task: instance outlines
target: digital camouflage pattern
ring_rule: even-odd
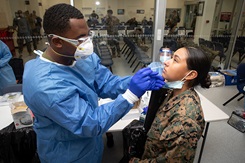
[[[105,24],[106,24],[107,32],[107,34],[110,36],[106,39],[108,40],[108,44],[109,44],[112,51],[112,55],[115,56],[116,54],[116,50],[119,57],[120,55],[120,48],[118,38],[119,33],[118,32],[119,19],[117,17],[113,16],[107,16]]]
[[[114,16],[109,16],[111,17],[107,17],[106,20],[105,25],[106,23],[107,33],[109,35],[118,35],[118,30],[119,20],[118,18]]]
[[[194,161],[195,153],[197,146],[198,141],[202,134],[205,124],[204,118],[200,101],[198,94],[196,93],[194,89],[190,89],[180,94],[168,99],[160,106],[155,118],[149,131],[147,135],[147,138],[145,146],[145,150],[141,160],[136,158],[130,161],[136,163],[140,162],[145,163],[143,162],[160,163],[170,162],[173,163],[189,163]]]

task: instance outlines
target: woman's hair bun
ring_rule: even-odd
[[[209,88],[211,84],[211,82],[210,75],[208,74],[205,79],[206,80],[202,80],[200,83],[201,87],[205,88]]]

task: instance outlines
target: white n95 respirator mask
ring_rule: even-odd
[[[74,57],[76,60],[85,59],[91,55],[92,55],[93,51],[93,44],[91,39],[90,37],[82,43],[79,46],[78,45],[74,54]]]

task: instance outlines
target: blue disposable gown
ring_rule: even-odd
[[[118,76],[113,75],[107,68],[100,64],[100,60],[94,52],[91,56],[84,60],[77,61],[74,66],[68,66],[60,65],[45,61],[43,57],[39,57],[26,63],[23,79],[23,89],[24,99],[26,103],[30,108],[34,114],[35,118],[34,125],[34,129],[37,135],[37,144],[38,152],[41,162],[90,162],[92,163],[101,162],[103,151],[103,142],[102,135],[115,123],[121,118],[134,106],[120,95],[125,92],[128,87],[131,77],[126,77],[122,78]],[[98,97],[115,99],[115,101],[99,106],[98,105]]]
[[[12,57],[12,55],[7,45],[0,40],[0,95],[2,95],[2,89],[8,85],[15,84],[16,84],[16,79],[12,68],[8,63],[9,61]]]

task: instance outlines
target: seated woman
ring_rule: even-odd
[[[207,88],[211,85],[210,78],[208,74],[211,64],[209,58],[201,50],[191,47],[184,47],[177,50],[171,59],[164,62],[164,69],[162,75],[166,80],[166,87],[169,88],[168,94],[164,101],[158,109],[150,129],[147,134],[147,138],[144,151],[142,158],[131,158],[130,163],[143,162],[193,162],[194,160],[197,144],[202,134],[205,124],[204,117],[199,97],[197,93],[194,89],[194,87],[200,84],[202,88]]]

